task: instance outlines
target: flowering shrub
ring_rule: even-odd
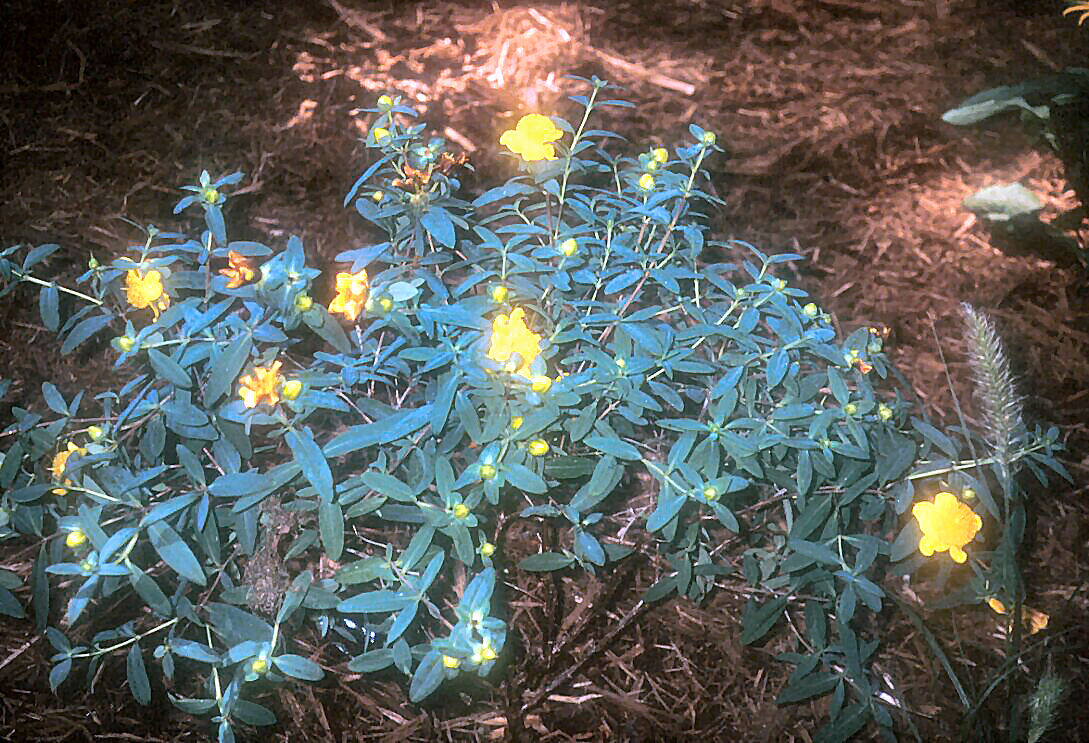
[[[649,603],[674,595],[700,602],[737,559],[752,597],[741,620],[743,643],[759,643],[789,610],[805,629],[783,659],[798,665],[781,703],[831,695],[826,740],[844,740],[869,721],[892,729],[881,682],[868,667],[878,640],[860,636],[859,616],[882,611],[887,597],[876,576],[889,562],[944,550],[961,562],[982,518],[947,492],[915,511],[923,533],[906,513],[916,490],[974,487],[989,515],[1000,516],[986,483],[957,458],[966,443],[922,421],[884,384],[888,371],[880,334],[868,327],[839,338],[827,314],[775,273],[778,265],[800,258],[707,239],[698,209],[718,202],[702,189],[704,160],[717,150],[715,134],[692,126],[693,142],[626,158],[606,149],[614,133],[587,128],[595,108],[628,104],[600,98],[608,85],[591,80],[577,127],[558,117],[529,116],[502,137],[523,173],[467,202],[459,198],[458,170],[466,161],[411,121],[416,112],[383,95],[366,143],[376,156],[344,200],[387,239],[339,254],[334,297],[327,309],[310,294],[320,277],[293,236],[282,251],[228,238],[221,208],[240,173],[213,182],[205,173],[176,209],[201,208],[206,228],[196,239],[153,229],[129,256],[89,267],[89,295],[63,288],[29,273],[55,246],[35,248],[19,266],[4,253],[3,276],[39,284],[42,322],[60,333],[65,354],[110,326],[124,384],[88,402],[43,385],[50,418],[15,408],[14,437],[0,466],[6,532],[45,536],[31,584],[37,621],[56,650],[50,683],[57,688],[80,659],[95,665],[123,649],[131,692],[143,704],[151,699],[146,650],[167,676],[204,667],[205,681],[170,699],[187,712],[212,715],[221,740],[232,740],[234,724],[272,724],[273,712],[248,698],[250,684],[323,678],[322,661],[290,652],[293,635],[305,629],[352,648],[352,672],[400,671],[415,702],[462,674],[489,675],[504,652],[508,630],[495,567],[514,563],[504,550],[508,526],[517,519],[557,523],[565,543],[516,562],[521,571],[608,570],[631,554],[637,543],[618,514],[631,507],[621,482],[631,471],[649,472],[657,490],[640,523],[669,568],[643,597]],[[77,646],[51,622],[50,600],[61,599],[70,631],[102,597],[133,592],[149,609]],[[1053,467],[1054,435],[1023,435],[1006,460],[1029,458]],[[270,522],[286,514],[298,525],[281,555]],[[294,576],[260,573],[259,564],[301,560]],[[61,322],[61,291],[86,304]],[[0,608],[22,612],[5,587]],[[298,350],[309,335],[321,344],[312,354]],[[997,594],[992,584],[974,602]]]

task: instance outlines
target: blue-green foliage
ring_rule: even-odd
[[[416,702],[463,673],[488,675],[505,646],[507,605],[493,564],[509,564],[496,515],[554,521],[567,541],[518,563],[524,571],[607,570],[633,550],[623,521],[612,518],[642,495],[621,484],[628,473],[647,471],[657,487],[643,522],[670,568],[643,598],[705,597],[738,557],[755,596],[742,618],[742,642],[759,642],[790,609],[804,610],[806,637],[786,660],[799,664],[781,702],[832,694],[828,739],[842,739],[870,719],[891,726],[868,665],[878,641],[856,635],[857,614],[882,611],[885,595],[876,578],[907,505],[896,489],[921,455],[946,449],[944,435],[921,422],[912,429],[900,398],[873,386],[888,373],[880,338],[868,327],[839,338],[828,316],[777,272],[798,257],[708,240],[699,209],[719,202],[705,190],[704,159],[716,151],[713,134],[695,127],[696,142],[622,158],[605,149],[616,134],[586,128],[606,84],[592,80],[578,125],[553,118],[567,135],[556,160],[521,164],[524,173],[468,202],[458,198],[457,168],[440,138],[424,141],[423,125],[401,125],[413,112],[395,101],[380,107],[366,145],[379,154],[345,199],[386,239],[339,254],[348,272],[370,272],[366,314],[347,326],[310,296],[334,281],[308,265],[301,241],[292,237],[280,253],[257,243],[228,241],[222,206],[239,174],[213,182],[205,173],[176,209],[200,206],[206,227],[198,240],[149,228],[144,245],[85,274],[85,307],[66,316],[53,284],[42,281],[41,316],[71,350],[111,325],[123,387],[82,403],[68,403],[52,385],[43,390],[51,418],[18,409],[0,472],[7,531],[52,537],[39,557],[32,587],[38,624],[46,630],[49,601],[63,596],[71,626],[105,597],[134,591],[152,611],[84,649],[47,627],[56,654],[50,680],[56,689],[79,658],[94,662],[125,648],[130,686],[142,704],[150,695],[141,646],[151,647],[163,673],[206,668],[202,694],[172,701],[194,714],[212,714],[222,740],[233,740],[232,723],[271,724],[271,712],[244,698],[246,684],[323,677],[318,662],[286,651],[294,633],[308,626],[349,649],[354,673],[397,668]],[[518,308],[542,342],[531,379],[488,357],[494,319]],[[286,581],[265,610],[250,585],[263,552],[278,564],[276,517],[290,519],[286,555],[312,567]],[[128,306],[124,284],[132,271],[159,271],[171,303],[158,315]],[[238,391],[279,361],[278,400],[247,407]],[[231,252],[254,263],[254,278],[231,288],[221,271]],[[55,246],[42,246],[18,268],[4,253],[4,277],[21,278]],[[51,458],[73,441],[77,447],[60,473],[50,472]],[[21,613],[5,573],[0,611]],[[288,380],[302,382],[297,398],[284,394]],[[64,537],[76,531],[87,541],[67,548]],[[340,567],[314,574],[323,556]],[[46,576],[60,576],[60,594]]]

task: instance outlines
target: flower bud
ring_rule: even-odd
[[[549,452],[550,448],[548,442],[542,439],[536,439],[529,443],[529,451],[532,456],[543,456]]]
[[[537,376],[532,379],[531,389],[535,392],[540,393],[548,392],[552,385],[552,380],[546,376]]]
[[[615,362],[616,366],[620,369],[626,368],[627,362],[623,357],[616,357]]]
[[[882,421],[886,421],[890,420],[893,416],[893,411],[887,404],[881,403],[878,408],[878,413],[879,417]]]
[[[461,664],[461,659],[452,656],[444,655],[443,654],[442,659],[444,668],[451,669],[457,669]]]
[[[118,345],[123,352],[130,352],[135,346],[135,339],[127,335],[116,338]]]
[[[481,659],[485,662],[490,662],[495,660],[497,656],[495,650],[489,645],[485,645],[480,652]]]
[[[771,282],[772,287],[777,291],[782,291],[787,285],[785,281],[778,278],[774,278]]]
[[[387,94],[379,97],[377,103],[378,107],[384,110],[388,110],[393,108],[395,104],[393,98]]]
[[[976,492],[973,488],[967,487],[962,490],[961,495],[962,500],[967,501],[972,500],[977,496]]]
[[[858,405],[853,402],[849,402],[844,408],[845,412],[849,415],[854,416],[858,411]]]
[[[296,296],[295,301],[295,307],[300,312],[307,312],[313,307],[313,299],[307,293],[303,293]]]
[[[644,173],[639,179],[638,184],[639,188],[645,191],[651,191],[655,186],[655,178],[649,173]]]
[[[479,469],[479,474],[482,480],[491,480],[496,476],[497,472],[496,467],[490,464],[482,464]]]
[[[202,189],[201,196],[204,201],[210,204],[217,204],[220,199],[220,194],[216,188],[209,187]]]
[[[384,191],[379,190],[372,193],[371,197],[374,202],[379,203],[383,201],[385,197]]]
[[[668,151],[663,147],[658,147],[653,150],[652,153],[654,160],[660,164],[665,164],[668,160]]]
[[[264,675],[269,669],[269,664],[267,660],[263,658],[256,658],[251,662],[250,667],[251,672],[258,675]]]
[[[818,306],[814,303],[810,302],[803,307],[803,312],[806,317],[813,318],[817,317],[820,311]]]
[[[718,499],[720,495],[719,491],[716,487],[712,486],[707,486],[703,491],[703,496],[707,502],[713,502]]]
[[[496,546],[492,543],[488,542],[484,542],[480,547],[480,553],[483,557],[487,557],[489,558],[493,556],[496,550]]]
[[[516,431],[523,425],[524,421],[524,416],[514,416],[511,421],[511,429]]]
[[[743,288],[737,288],[735,294],[737,300],[745,299],[748,295],[747,289]]]
[[[457,519],[461,520],[465,519],[469,516],[471,511],[468,505],[460,503],[453,508],[453,514]]]
[[[376,143],[380,143],[387,139],[391,138],[390,132],[385,128],[380,127],[373,130],[373,138]]]
[[[496,285],[491,288],[490,293],[491,299],[496,302],[499,303],[505,302],[509,295],[509,291],[507,287],[503,285]]]
[[[87,432],[92,441],[96,442],[102,439],[105,435],[105,431],[103,427],[97,425],[88,426]]]
[[[91,255],[88,261],[88,268],[92,270],[99,269],[100,265],[99,261],[92,255]]]
[[[383,313],[389,313],[393,309],[394,305],[393,300],[387,296],[379,297],[378,304]]]
[[[701,139],[702,143],[708,146],[712,146],[716,144],[717,140],[717,137],[715,133],[710,131],[705,131],[703,134]]]
[[[578,242],[573,238],[569,238],[561,244],[560,249],[561,254],[567,257],[574,257],[578,252]]]
[[[299,380],[289,380],[284,383],[283,388],[283,398],[287,400],[296,400],[300,395],[303,389],[303,383]]]
[[[68,547],[74,549],[85,543],[87,540],[87,536],[82,529],[75,529],[67,534],[65,542]]]

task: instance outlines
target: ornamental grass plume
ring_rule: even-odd
[[[965,337],[969,364],[972,370],[976,396],[979,403],[985,437],[994,457],[1005,470],[1009,467],[1010,453],[1016,438],[1023,429],[1021,397],[1016,393],[1013,379],[1002,343],[990,319],[967,303],[961,303],[961,310],[965,321],[966,331]]]
[[[937,552],[948,551],[952,559],[958,563],[965,563],[967,555],[962,548],[973,540],[982,526],[982,518],[950,492],[939,492],[932,501],[923,501],[914,505],[912,511],[923,533],[919,543],[919,550],[925,556],[930,556]]]
[[[514,130],[507,130],[501,135],[500,143],[527,161],[550,160],[556,159],[555,148],[551,143],[562,138],[563,133],[552,121],[549,117],[539,114],[527,114],[519,120]]]

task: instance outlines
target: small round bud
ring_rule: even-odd
[[[250,667],[251,672],[258,675],[264,675],[269,669],[269,663],[266,659],[260,658],[256,658],[251,662]]]
[[[716,487],[712,486],[707,486],[703,491],[703,496],[707,502],[712,502],[717,500],[720,495],[719,491]]]
[[[620,369],[624,369],[627,365],[627,361],[622,357],[616,357],[615,362],[616,366]]]
[[[379,190],[372,193],[371,197],[374,202],[379,203],[383,201],[385,197],[384,191]]]
[[[393,108],[395,104],[393,98],[387,94],[379,97],[377,104],[380,109],[388,110]]]
[[[704,145],[711,146],[715,145],[717,141],[717,137],[715,133],[710,131],[705,131],[702,136],[701,140]]]
[[[849,415],[854,416],[858,411],[858,405],[853,402],[849,402],[844,408],[845,412]]]
[[[524,423],[524,416],[514,416],[511,421],[511,429],[517,431]]]
[[[638,182],[639,188],[645,191],[651,191],[655,186],[655,178],[649,173],[645,173],[640,178]]]
[[[503,285],[494,285],[489,292],[492,300],[498,303],[503,303],[509,297],[509,291],[507,287]]]
[[[531,388],[534,392],[541,393],[547,392],[552,387],[552,380],[546,376],[537,376],[532,379]]]
[[[460,503],[453,508],[453,515],[458,519],[465,519],[469,516],[471,511],[468,505]]]
[[[803,312],[806,316],[810,318],[816,318],[820,311],[818,306],[814,303],[810,302],[803,307]]]
[[[216,188],[209,187],[202,190],[202,197],[204,201],[210,204],[217,204],[220,199],[220,194]]]
[[[300,395],[303,390],[303,383],[299,380],[289,380],[284,383],[283,388],[283,397],[288,400],[296,400]]]
[[[668,151],[663,147],[658,147],[653,150],[652,153],[654,160],[660,164],[665,164],[668,160]]]
[[[91,255],[88,261],[88,268],[92,270],[99,269],[100,265],[99,261],[92,255]]]
[[[135,346],[135,339],[127,335],[116,338],[118,345],[123,352],[130,352]]]
[[[80,529],[76,529],[69,532],[66,537],[65,542],[68,547],[74,549],[84,544],[87,540],[87,535]]]
[[[878,413],[879,417],[882,421],[886,421],[890,420],[893,416],[893,411],[887,404],[881,403],[878,408]]]
[[[490,662],[495,660],[497,656],[495,650],[489,645],[485,645],[480,652],[481,659],[485,662]]]
[[[461,659],[452,656],[444,655],[443,654],[442,659],[444,668],[451,669],[457,669],[461,664]]]
[[[296,296],[294,304],[296,308],[299,312],[307,312],[313,307],[313,299],[307,293],[303,293]]]
[[[493,556],[496,550],[496,546],[492,543],[488,542],[484,542],[480,547],[480,553],[483,557],[487,557],[489,558]]]
[[[560,247],[560,253],[567,257],[574,257],[578,252],[578,242],[573,238],[569,238],[563,242]]]
[[[84,573],[87,574],[93,573],[95,571],[96,565],[94,561],[88,558],[82,561],[79,565],[80,570]]]
[[[550,448],[548,442],[542,439],[536,439],[529,443],[529,452],[534,456],[543,456],[549,452]]]
[[[378,300],[378,304],[381,309],[383,313],[389,313],[393,309],[394,305],[393,301],[390,297],[384,296]]]
[[[105,431],[103,427],[97,425],[93,425],[87,428],[87,433],[91,440],[96,442],[101,440],[105,436]]]
[[[785,281],[781,279],[777,278],[771,281],[772,287],[777,291],[782,291],[787,285]]]
[[[651,159],[646,162],[644,169],[649,173],[653,173],[660,169],[660,164],[657,160]]]
[[[485,464],[480,466],[479,470],[479,474],[482,480],[491,480],[496,476],[497,472],[496,467],[490,464]]]
[[[962,490],[961,494],[961,498],[966,501],[972,500],[976,497],[977,493],[973,488],[967,487]]]
[[[376,143],[380,143],[387,139],[389,139],[391,136],[390,132],[385,128],[380,127],[373,130],[373,138]]]

